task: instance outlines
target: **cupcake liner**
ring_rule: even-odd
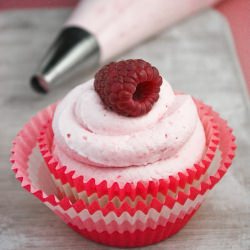
[[[70,223],[67,224],[74,230],[89,239],[97,242],[102,244],[119,247],[140,247],[149,245],[154,244],[163,240],[171,236],[176,233],[182,228],[183,228],[190,219],[194,215],[195,211],[194,210],[191,214],[187,214],[182,218],[177,219],[175,223],[169,222],[163,226],[159,226],[154,229],[148,228],[144,231],[138,230],[132,233],[127,231],[123,233],[115,232],[111,234],[107,232],[98,233],[97,231],[89,231],[85,229],[80,229]]]
[[[129,217],[127,213],[123,213],[118,216],[114,213],[110,212],[104,218],[101,211],[95,211],[92,215],[88,210],[84,209],[77,214],[75,210],[71,209],[64,210],[61,206],[53,205],[46,203],[50,209],[72,227],[77,227],[81,231],[87,230],[88,231],[95,231],[99,233],[107,232],[110,234],[117,232],[120,234],[127,232],[132,233],[138,230],[143,231],[149,228],[154,229],[158,228],[158,226],[163,226],[167,224],[173,224],[181,219],[197,210],[204,198],[204,196],[198,196],[194,201],[190,200],[183,206],[178,203],[177,202],[171,210],[167,206],[163,206],[160,213],[153,209],[151,209],[145,214],[140,210],[136,211],[134,215]],[[35,146],[28,160],[27,176],[31,172],[33,183],[31,183],[38,186],[42,185],[46,186],[47,183],[46,178],[50,178],[50,175],[46,168],[38,152],[38,150]],[[47,192],[52,191],[54,187],[47,188]],[[35,175],[36,172],[39,176],[39,178]]]
[[[144,200],[147,204],[154,196],[161,196],[161,199],[165,197],[168,192],[169,195],[176,196],[177,191],[187,189],[187,185],[196,180],[199,180],[201,175],[203,175],[211,164],[219,144],[219,136],[218,127],[214,121],[212,116],[202,103],[196,101],[199,113],[206,133],[207,145],[203,159],[198,163],[182,172],[181,171],[174,175],[169,176],[167,179],[162,179],[158,181],[138,182],[134,184],[127,183],[124,187],[120,187],[119,183],[115,182],[109,187],[106,181],[97,184],[94,178],[84,182],[84,176],[75,176],[75,172],[73,171],[68,172],[66,166],[61,166],[59,162],[54,158],[51,149],[53,141],[53,132],[51,126],[51,121],[52,117],[48,117],[49,122],[41,134],[39,141],[40,150],[47,164],[55,182],[63,194],[69,197],[74,202],[75,200],[82,199],[87,203],[91,203],[92,201],[105,195],[109,198],[105,200],[116,199],[122,201],[128,197],[133,201]]]
[[[136,212],[133,217],[129,216],[124,212],[119,218],[114,213],[110,213],[104,217],[98,212],[90,216],[88,213],[82,213],[76,216],[71,215],[61,209],[54,209],[53,211],[68,224],[69,223],[77,227],[81,230],[93,231],[97,231],[98,233],[107,232],[110,234],[116,232],[122,233],[127,232],[133,233],[137,230],[145,231],[148,228],[154,229],[159,226],[163,226],[170,222],[171,223],[175,223],[178,219],[182,218],[186,215],[191,213],[199,208],[204,197],[199,200],[198,198],[195,203],[189,207],[181,209],[178,214],[172,213],[174,212],[169,212],[167,207],[165,205],[159,213],[154,210],[150,210],[146,215],[140,211]]]
[[[145,206],[138,206],[138,209],[135,209],[133,214],[132,208],[126,208],[128,212],[117,214],[111,211],[114,209],[109,209],[109,212],[104,215],[103,213],[104,211],[99,210],[92,212],[86,209],[78,211],[78,212],[72,209],[67,209],[65,210],[59,206],[50,206],[51,209],[58,215],[68,222],[70,219],[72,224],[77,226],[81,225],[80,229],[86,228],[90,231],[93,230],[93,226],[99,232],[105,231],[105,230],[111,233],[114,231],[119,231],[120,233],[124,231],[129,231],[131,232],[137,229],[141,229],[145,227],[154,227],[160,223],[161,225],[165,221],[170,221],[173,223],[176,219],[184,214],[190,213],[194,209],[200,205],[204,199],[204,195],[199,195],[193,200],[188,200],[183,206],[179,203],[175,203],[171,209],[166,206],[162,206],[162,208],[158,211],[152,208],[147,209],[145,214]],[[129,228],[123,227],[129,224]],[[136,227],[141,226],[138,228]]]
[[[99,221],[98,223],[89,223],[89,220],[84,221],[87,225],[83,228],[83,222],[77,218],[73,220],[71,218],[64,215],[59,215],[59,217],[63,217],[63,220],[71,227],[76,231],[80,233],[86,237],[98,242],[114,246],[126,247],[143,246],[155,243],[179,231],[186,223],[192,216],[198,208],[198,207],[187,213],[184,213],[178,217],[172,222],[171,220],[159,219],[161,223],[156,224],[153,222],[154,226],[146,226],[145,223],[138,221],[132,226],[127,222],[121,224],[117,224],[114,220],[107,225]],[[135,224],[140,229],[132,230]],[[122,232],[119,232],[116,228],[120,229],[123,228]],[[159,238],[159,234],[163,236]],[[147,223],[150,225],[150,221]],[[105,230],[101,229],[104,228]],[[108,229],[111,228],[111,230]]]
[[[88,204],[83,200],[79,200],[73,203],[69,198],[65,197],[62,198],[50,178],[50,174],[48,170],[44,165],[43,161],[37,150],[37,137],[44,126],[48,122],[47,117],[52,114],[55,106],[51,106],[38,114],[33,118],[25,126],[15,139],[12,151],[11,161],[13,164],[12,169],[16,174],[16,178],[21,182],[21,186],[33,194],[58,215],[70,226],[76,231],[91,239],[104,244],[127,247],[148,245],[164,239],[179,231],[183,227],[196,211],[207,193],[223,176],[226,172],[232,161],[236,147],[234,143],[235,139],[232,134],[232,130],[227,127],[226,122],[222,120],[219,116],[208,107],[204,108],[213,114],[214,120],[218,127],[220,136],[219,150],[221,157],[219,164],[215,164],[214,169],[208,168],[202,181],[196,184],[194,182],[190,187],[188,192],[179,191],[174,200],[170,195],[166,195],[167,198],[162,202],[154,196],[148,205],[140,201],[135,206],[131,206],[128,202],[124,201],[120,207],[116,207],[112,200],[108,198],[108,202],[103,206],[96,200]],[[98,229],[93,224],[90,231],[86,226],[91,220],[98,223]],[[129,223],[133,226],[135,231],[122,231]],[[153,213],[154,211],[158,216],[152,223]],[[118,223],[120,217],[125,218],[122,225]],[[37,160],[40,156],[40,162]],[[161,218],[164,217],[165,221]]]
[[[88,205],[97,200],[100,205],[103,206],[111,200],[117,206],[121,206],[125,200],[130,206],[134,207],[140,201],[147,205],[150,204],[153,198],[157,198],[159,201],[164,203],[167,198],[170,205],[174,200],[179,199],[180,195],[177,195],[181,192],[188,194],[190,190],[190,188],[195,187],[199,187],[204,178],[208,177],[209,175],[213,174],[213,170],[215,170],[217,166],[220,162],[221,154],[217,150],[215,158],[207,172],[201,176],[199,180],[194,180],[192,184],[186,184],[185,188],[178,187],[174,193],[169,189],[165,195],[159,192],[154,196],[148,194],[143,197],[138,194],[133,199],[129,197],[123,198],[125,199],[120,200],[118,196],[109,196],[104,194],[103,196],[98,196],[96,192],[88,196],[86,192],[82,191],[79,195],[74,189],[75,188],[70,187],[68,183],[63,185],[58,179],[54,181],[59,188],[62,195],[68,197],[73,202],[80,199],[84,201]],[[173,200],[170,202],[170,198]]]

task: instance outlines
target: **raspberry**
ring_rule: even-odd
[[[132,59],[118,62],[113,62],[105,66],[98,71],[95,76],[94,85],[96,91],[99,95],[104,105],[113,111],[121,115],[135,117],[143,115],[150,111],[153,105],[159,98],[160,87],[162,83],[162,78],[159,74],[158,70],[150,64],[141,59],[133,60]]]

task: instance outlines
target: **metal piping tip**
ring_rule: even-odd
[[[48,84],[47,83],[43,78],[43,77],[36,75],[35,75],[31,77],[30,83],[32,87],[35,91],[39,93],[46,94],[49,90]]]
[[[49,49],[35,73],[30,80],[30,85],[36,92],[45,94],[50,91],[53,86],[58,85],[65,83],[66,78],[69,83],[78,76],[79,78],[84,75],[85,72],[98,66],[99,62],[100,51],[99,46],[95,38],[92,34],[85,30],[77,27],[67,27],[61,32],[52,45]]]

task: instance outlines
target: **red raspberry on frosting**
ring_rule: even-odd
[[[153,105],[159,98],[160,87],[162,83],[162,78],[159,74],[158,70],[150,64],[141,59],[133,60],[132,59],[118,62],[113,62],[105,66],[98,71],[95,76],[94,85],[96,91],[99,95],[105,106],[117,113],[121,115],[135,117],[143,115],[150,111]]]

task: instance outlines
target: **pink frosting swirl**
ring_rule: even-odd
[[[53,121],[54,143],[58,157],[63,153],[69,158],[82,164],[99,167],[122,167],[151,165],[159,161],[175,158],[184,146],[188,143],[195,133],[200,143],[197,147],[199,153],[194,154],[194,159],[191,160],[194,164],[202,154],[205,144],[205,137],[194,102],[189,95],[175,95],[170,85],[164,80],[162,85],[159,99],[150,112],[143,116],[134,118],[121,116],[105,108],[102,103],[93,86],[93,79],[75,88],[57,105]]]

